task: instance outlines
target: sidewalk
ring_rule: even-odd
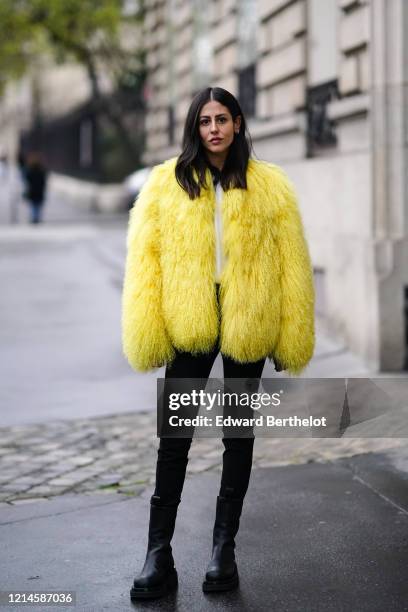
[[[58,497],[53,500],[0,509],[0,524],[3,552],[0,570],[2,590],[76,591],[76,608],[79,612],[119,611],[137,609],[190,611],[199,612],[218,610],[293,612],[403,612],[408,610],[408,582],[407,578],[408,474],[397,470],[386,456],[371,454],[319,464],[257,469],[253,472],[237,539],[237,556],[241,582],[238,591],[224,594],[203,595],[201,584],[210,553],[211,535],[219,478],[214,474],[203,474],[187,479],[173,542],[174,553],[179,575],[179,592],[156,602],[130,604],[129,591],[134,576],[141,568],[145,554],[148,514],[148,491],[141,498],[129,498],[125,495],[87,496],[79,495]],[[47,605],[47,611],[62,609]]]
[[[121,414],[87,419],[59,420],[31,425],[0,429],[0,509],[21,504],[68,494],[116,492],[120,494],[139,495],[154,485],[158,440],[156,436],[156,412],[145,412]],[[256,438],[254,450],[254,467],[270,467],[331,461],[341,457],[350,457],[357,454],[376,452],[405,451],[408,447],[408,439],[399,437],[387,438],[370,437],[349,437],[347,430],[343,438],[314,438],[310,437],[286,438]],[[219,474],[221,470],[223,446],[220,438],[198,438],[193,441],[189,454],[188,475],[210,472]]]

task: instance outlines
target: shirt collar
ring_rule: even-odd
[[[220,182],[222,172],[219,169],[208,162],[207,163],[212,175],[213,184],[216,185]]]

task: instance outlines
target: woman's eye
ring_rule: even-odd
[[[225,117],[221,117],[217,119],[218,123],[220,123],[224,124],[227,122],[227,118]],[[209,124],[209,120],[207,119],[202,119],[204,120],[200,120],[200,126],[204,126]]]

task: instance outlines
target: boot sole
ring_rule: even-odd
[[[221,581],[209,581],[205,580],[202,585],[203,592],[218,592],[231,590],[237,588],[239,584],[239,576],[236,572],[230,579]]]
[[[147,599],[151,599],[158,598],[165,596],[178,587],[178,577],[177,572],[175,569],[168,577],[164,583],[159,587],[154,588],[156,589],[142,588],[138,588],[132,587],[130,591],[130,596],[131,600]]]

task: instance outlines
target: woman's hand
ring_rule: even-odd
[[[285,370],[285,367],[279,361],[276,357],[273,357],[273,359],[275,367],[275,371],[279,372]]]

